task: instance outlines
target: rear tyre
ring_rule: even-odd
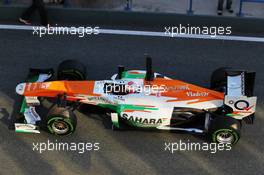
[[[75,115],[74,115],[72,111],[65,108],[57,107],[57,105],[55,105],[49,112],[47,116],[47,118],[46,125],[48,130],[51,134],[60,135],[60,136],[72,134],[75,131],[77,123],[77,119]]]
[[[240,137],[241,123],[237,120],[233,118],[229,118],[222,116],[224,117],[217,117],[212,120],[210,124],[209,131],[209,135],[212,141],[212,142],[219,143],[230,144],[234,145],[235,144],[239,141]]]
[[[227,67],[222,67],[217,69],[212,73],[211,77],[211,81],[210,88],[217,91],[221,92],[225,92],[226,87],[227,83],[226,72],[227,71],[233,68]]]
[[[85,80],[86,78],[86,67],[82,63],[75,60],[64,60],[58,67],[57,76],[59,81],[60,80]]]

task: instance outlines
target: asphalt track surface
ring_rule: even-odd
[[[247,42],[168,38],[101,34],[97,36],[88,36],[82,39],[75,36],[46,36],[42,38],[35,36],[29,31],[18,31],[0,30],[0,105],[1,109],[0,116],[0,174],[212,174],[216,175],[227,174],[263,174],[264,168],[264,126],[264,107],[263,103],[264,91],[264,62],[263,43]],[[78,124],[76,132],[72,135],[65,137],[57,137],[44,132],[40,134],[19,134],[7,129],[8,119],[13,112],[17,97],[14,90],[15,86],[24,79],[29,67],[45,68],[57,66],[64,59],[76,59],[85,63],[88,68],[88,79],[106,79],[117,71],[117,65],[125,65],[127,69],[144,69],[144,53],[147,53],[153,57],[153,64],[155,72],[160,72],[173,78],[208,87],[211,72],[218,67],[228,66],[253,70],[257,71],[257,77],[255,89],[255,93],[258,97],[255,125],[244,125],[242,131],[242,137],[239,143],[230,151],[223,151],[213,154],[208,151],[177,151],[172,154],[164,150],[164,142],[204,142],[201,138],[188,134],[164,132],[124,131],[114,131],[105,129],[94,113],[88,116],[78,113]],[[32,142],[47,142],[47,140],[55,142],[100,142],[100,150],[82,153],[70,151],[46,151],[41,154],[33,150]]]

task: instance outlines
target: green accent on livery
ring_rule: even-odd
[[[118,117],[117,116],[117,120],[112,120],[113,125],[118,128],[120,128]]]
[[[16,130],[16,132],[21,133],[35,133],[30,131],[25,130]]]
[[[20,110],[20,113],[24,113],[25,111],[28,107],[26,103],[25,97],[24,96]],[[27,78],[27,82],[36,82],[38,80],[39,76],[34,76],[28,79]]]
[[[127,71],[124,71],[122,74],[122,78],[135,79],[144,79],[146,75],[145,73],[134,74]]]
[[[98,106],[112,110],[118,112],[117,108],[119,108],[117,106],[110,104],[98,104]]]
[[[230,114],[226,114],[226,116],[230,117],[237,116],[243,116],[240,114],[236,114],[228,113]]]
[[[127,110],[134,110],[138,111],[151,110],[158,110],[158,108],[149,107],[145,106],[131,105],[123,104],[115,106],[116,105],[108,104],[98,104],[98,106],[113,110],[114,111],[118,113],[119,114],[124,111]]]
[[[125,105],[119,105],[118,111],[119,110],[118,112],[120,113],[124,111],[125,110],[135,110],[139,111],[150,110],[158,110],[158,108],[149,107],[136,105],[129,105],[123,104]]]
[[[113,111],[117,112],[119,116],[120,116],[123,111],[128,110],[142,111],[147,110],[158,110],[158,108],[150,107],[143,106],[131,105],[124,104],[115,106],[116,105],[106,104],[98,104],[98,106],[113,110]],[[146,125],[146,124],[135,121],[128,120],[131,125],[138,127],[151,127],[155,128],[157,126],[154,126],[150,124],[151,125]],[[112,121],[115,127],[119,128],[119,124],[117,120],[117,123],[116,121]]]
[[[117,122],[113,121],[112,121],[113,125],[118,128],[120,128],[119,124],[118,120]]]
[[[24,113],[25,111],[28,107],[26,103],[25,97],[24,96],[20,110],[20,113]]]

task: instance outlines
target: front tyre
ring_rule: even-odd
[[[232,144],[233,145],[237,143],[239,141],[240,137],[241,123],[237,120],[233,118],[228,118],[223,116],[221,117],[217,117],[212,120],[210,124],[209,132],[209,136],[210,136],[212,141],[216,143]]]
[[[64,60],[58,67],[58,73],[57,71],[58,80],[70,80],[74,81],[85,80],[86,78],[86,68],[84,64],[78,61],[74,60]]]
[[[60,136],[72,134],[75,131],[77,123],[77,119],[73,112],[65,108],[54,106],[50,111],[47,116],[47,121],[46,125],[48,130],[51,134],[60,135]]]

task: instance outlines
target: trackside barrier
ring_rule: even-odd
[[[63,3],[64,7],[68,7],[69,5],[69,0],[64,0],[64,5]],[[11,0],[4,0],[4,4],[7,5],[11,4]]]
[[[126,0],[126,5],[124,9],[128,11],[131,11],[133,6],[133,0]],[[193,0],[189,0],[189,9],[187,9],[187,14],[193,14],[193,9],[192,11],[193,4]],[[69,0],[64,0],[64,7],[69,7],[70,5]],[[4,4],[7,5],[11,3],[11,0],[4,0]]]
[[[126,0],[127,2],[125,8],[125,10],[129,10],[128,11],[132,10],[132,0]],[[64,7],[69,7],[70,5],[69,0],[64,0]],[[4,4],[7,5],[11,4],[11,0],[4,0]]]
[[[125,9],[125,10],[129,11],[132,10],[132,0],[126,0],[127,2]]]
[[[69,0],[64,0],[64,5],[63,3],[64,7],[69,7]]]
[[[193,8],[192,10],[193,6],[193,0],[189,0],[189,9],[187,10],[187,14],[193,14]]]
[[[237,15],[241,17],[242,16],[243,16],[242,10],[243,2],[247,2],[258,3],[264,3],[264,0],[240,0],[240,2],[239,13]]]
[[[187,11],[188,14],[193,14],[193,0],[189,0],[189,7]],[[132,2],[133,4],[132,0],[126,0],[127,2],[125,9],[126,10],[130,11],[131,9],[132,11],[132,5],[133,7]]]
[[[4,4],[8,5],[9,4],[12,2],[9,0],[4,0]]]
[[[243,11],[242,13],[243,4],[244,2],[259,3],[264,3],[264,0],[240,0],[239,12],[238,12],[237,16],[238,16],[242,17],[243,15]],[[128,11],[131,11],[133,6],[133,0],[126,0],[126,5],[124,9]],[[187,14],[192,15],[194,13],[193,8],[193,0],[189,0],[189,6],[187,10]],[[69,7],[70,5],[70,0],[64,0],[64,2],[63,6],[65,7]],[[12,3],[12,0],[3,0],[2,2],[6,5],[8,5]]]

